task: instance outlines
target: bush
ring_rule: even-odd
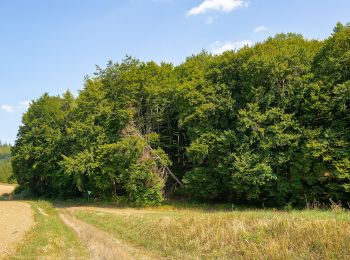
[[[210,201],[218,197],[219,193],[222,189],[220,190],[219,179],[214,169],[206,168],[202,167],[198,167],[186,173],[183,179],[184,184],[186,189],[188,193],[193,199],[197,200],[206,201]]]
[[[125,189],[128,195],[128,200],[132,203],[139,206],[150,205],[156,205],[160,204],[163,200],[163,192],[164,182],[160,177],[149,165],[145,164],[142,165],[138,164],[134,164],[126,174],[125,179]]]

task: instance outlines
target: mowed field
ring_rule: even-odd
[[[167,205],[151,208],[120,208],[115,205],[81,205],[62,203],[54,204],[44,201],[29,201],[25,202],[9,201],[1,201],[0,206],[0,247],[2,251],[0,259],[350,259],[350,213],[338,207],[326,211],[318,210],[285,211],[273,210],[222,210],[197,207],[197,208],[175,205]],[[9,188],[1,185],[3,191]]]
[[[11,253],[14,249],[14,245],[23,238],[25,234],[34,224],[33,213],[29,204],[21,202],[11,201],[0,201],[0,258],[6,254]],[[0,184],[0,196],[4,194],[8,194],[12,192],[15,186],[14,185]]]

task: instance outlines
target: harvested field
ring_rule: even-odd
[[[29,204],[21,202],[7,201],[0,201],[0,257],[11,252],[14,248],[15,244],[23,238],[25,233],[31,228],[34,223],[33,214],[31,207]],[[11,187],[9,186],[1,185],[0,193],[5,191],[9,191]]]

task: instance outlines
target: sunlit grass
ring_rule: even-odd
[[[201,259],[206,258],[229,259],[236,258],[293,259],[297,258],[312,259],[350,259],[350,214],[343,211],[322,211],[310,210],[289,212],[268,210],[251,210],[227,212],[206,212],[194,210],[140,211],[121,209],[116,213],[104,213],[92,211],[77,211],[75,216],[117,237],[138,246],[142,246],[160,255],[176,259]]]

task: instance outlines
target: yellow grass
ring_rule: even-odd
[[[325,212],[312,210],[287,212],[278,211],[256,210],[225,212],[203,212],[196,210],[156,211],[119,209],[113,213],[88,210],[76,211],[75,215],[80,219],[94,225],[118,238],[123,239],[137,246],[142,246],[161,256],[165,256],[171,259],[230,259],[234,258],[257,259],[350,259],[350,214],[342,211],[331,211]]]

